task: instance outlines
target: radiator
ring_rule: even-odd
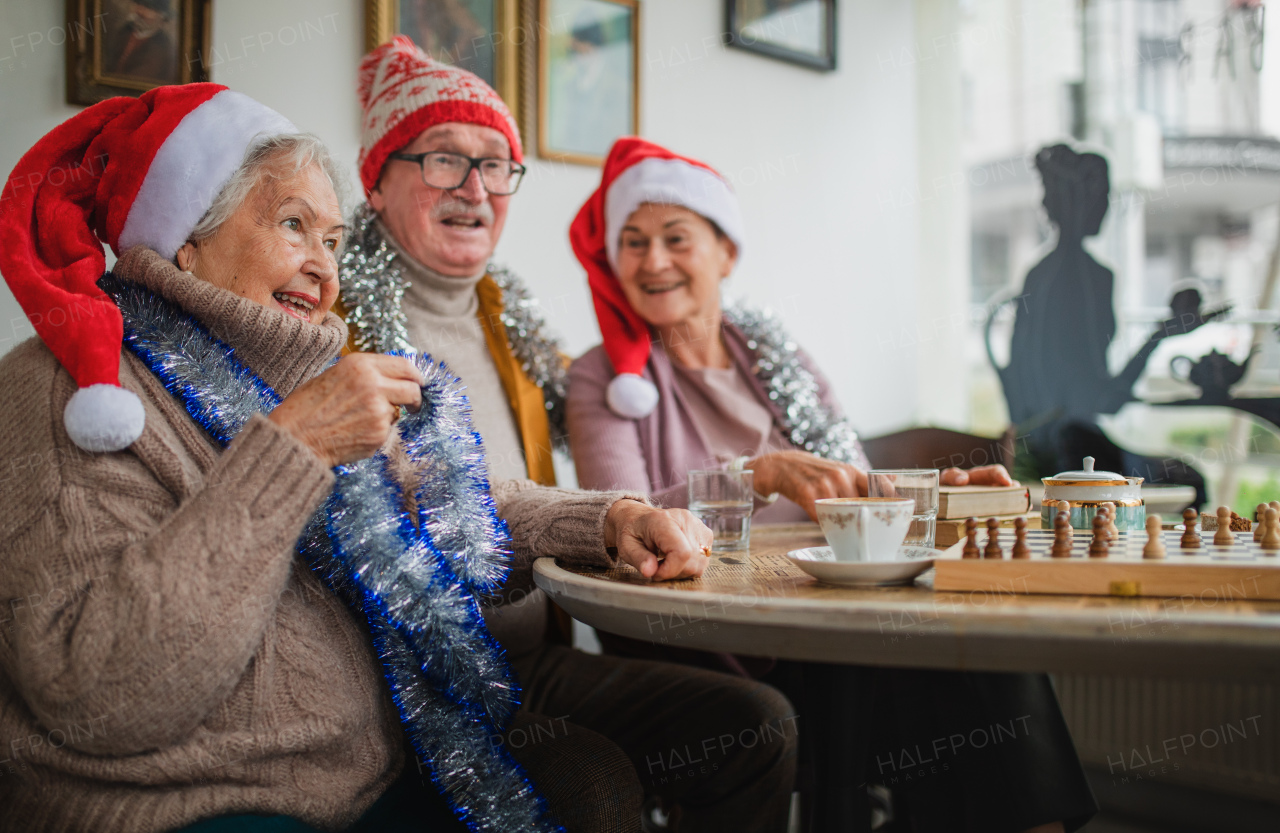
[[[1103,772],[1116,785],[1153,781],[1187,785],[1224,794],[1260,799],[1280,804],[1280,688],[1274,681],[1202,681],[1075,675],[1057,675],[1054,680],[1061,706],[1084,766]]]

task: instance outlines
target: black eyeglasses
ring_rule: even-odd
[[[507,159],[491,158],[474,158],[453,152],[430,151],[418,154],[392,153],[389,158],[417,163],[420,167],[423,182],[429,187],[445,190],[454,190],[463,186],[473,170],[479,169],[481,182],[488,193],[499,196],[511,195],[515,193],[526,170],[524,166]]]

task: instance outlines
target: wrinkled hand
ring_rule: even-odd
[[[336,365],[296,389],[267,417],[307,446],[329,467],[364,459],[373,455],[386,441],[403,405],[415,411],[421,406],[421,375],[411,361],[402,357],[376,354],[354,353],[343,357]]]
[[[605,547],[616,547],[619,559],[633,566],[646,578],[665,580],[700,576],[708,565],[713,536],[710,530],[685,509],[658,509],[633,500],[619,500],[609,508],[605,521]]]
[[[746,468],[754,470],[753,483],[755,491],[764,495],[779,493],[802,507],[813,520],[817,520],[815,501],[826,498],[863,496],[867,494],[868,484],[866,473],[851,465],[826,460],[810,453],[801,451],[784,451],[763,455],[747,463]]]
[[[946,486],[964,486],[969,485],[980,486],[1012,486],[1014,482],[1004,466],[999,464],[972,468],[967,470],[956,468],[949,468],[941,471],[940,484]]]

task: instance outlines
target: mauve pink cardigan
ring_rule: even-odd
[[[695,426],[690,410],[675,382],[673,366],[660,341],[655,338],[644,376],[656,385],[660,396],[655,412],[639,420],[625,419],[610,411],[605,400],[605,388],[614,376],[612,365],[601,345],[597,346],[571,364],[567,409],[569,437],[581,489],[627,489],[649,492],[655,502],[667,507],[687,507],[687,470],[715,465],[701,434],[715,426]],[[764,387],[752,369],[756,360],[744,334],[736,326],[725,321],[721,328],[732,363],[749,382],[761,402],[774,414],[775,425],[781,426],[781,409],[767,395]],[[816,378],[820,401],[839,415],[841,411],[826,379],[802,350],[799,358]]]

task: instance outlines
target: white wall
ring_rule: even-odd
[[[64,104],[64,46],[53,45],[65,42],[63,4],[36,0],[0,4],[0,170],[6,178],[32,144],[53,127],[81,110]],[[34,333],[6,285],[0,283],[0,354]]]
[[[919,211],[915,201],[900,198],[917,190],[916,62],[900,59],[917,48],[912,3],[842,3],[839,30],[840,70],[820,73],[719,46],[723,0],[646,0],[642,4],[642,135],[713,164],[736,183],[749,229],[743,262],[727,291],[775,308],[829,376],[847,410],[866,435],[909,424],[917,417],[917,364],[947,349],[944,342],[923,343],[909,335],[917,327]],[[354,175],[360,121],[353,88],[363,33],[361,0],[215,0],[213,80],[250,94],[324,138]],[[536,161],[516,200],[497,256],[532,283],[571,352],[581,352],[599,340],[582,273],[567,244],[567,223],[598,181],[598,169]],[[0,12],[0,168],[7,172],[35,139],[78,110],[63,102],[63,48],[46,42],[28,48],[28,33],[47,33],[61,25],[62,3],[49,0],[6,0]],[[0,302],[3,325],[0,352],[25,335],[19,310],[4,289]]]

